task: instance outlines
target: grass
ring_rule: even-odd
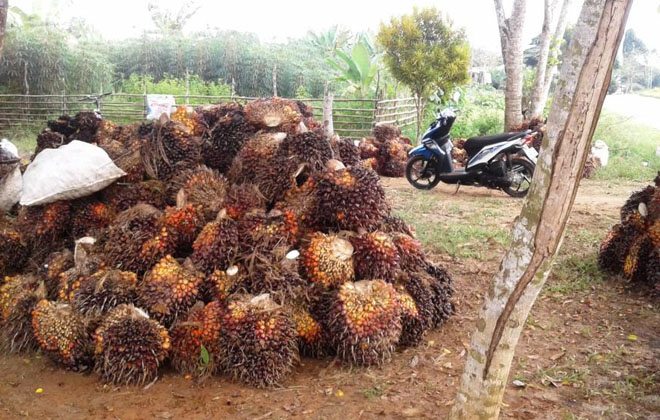
[[[20,126],[12,127],[6,130],[4,130],[0,133],[0,137],[9,139],[18,149],[21,156],[27,155],[33,152],[36,146],[36,137],[43,127],[35,125],[33,126]]]
[[[604,141],[609,146],[610,156],[608,166],[599,168],[594,175],[594,179],[610,180],[620,178],[647,182],[654,178],[660,165],[660,158],[655,155],[657,146],[660,145],[660,130],[634,123],[629,118],[610,113],[602,113],[594,135],[594,141],[599,139]],[[643,162],[647,162],[647,166],[643,166]]]
[[[639,92],[640,95],[643,96],[651,97],[660,99],[660,88],[656,87],[656,88],[644,90],[644,91]]]

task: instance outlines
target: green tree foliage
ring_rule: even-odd
[[[434,88],[439,88],[449,95],[456,86],[466,83],[469,79],[468,68],[470,58],[469,46],[463,30],[455,30],[449,22],[445,23],[436,8],[426,8],[421,10],[415,9],[412,15],[406,15],[392,18],[389,24],[382,24],[377,39],[386,52],[384,60],[394,77],[409,86],[414,93],[420,97],[424,96]]]
[[[439,88],[447,94],[451,93],[456,86],[466,83],[469,79],[468,70],[470,58],[469,46],[463,30],[454,29],[450,22],[444,22],[436,8],[427,8],[420,10],[415,8],[413,14],[392,18],[389,24],[382,24],[377,39],[385,51],[385,63],[395,78],[408,86],[418,99],[417,109],[420,116],[422,106],[421,101],[433,89]],[[421,118],[418,118],[418,135],[421,128]]]
[[[371,91],[371,87],[379,69],[378,61],[380,56],[371,55],[366,42],[360,41],[353,46],[350,55],[340,50],[335,50],[335,57],[329,57],[326,62],[340,74],[334,79],[347,84],[346,93],[356,93],[360,96],[364,96]]]

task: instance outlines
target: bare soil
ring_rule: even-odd
[[[332,359],[316,361],[304,358],[294,374],[280,389],[260,390],[233,383],[222,377],[213,377],[200,384],[169,371],[149,388],[103,386],[96,375],[64,372],[39,355],[0,356],[0,419],[34,418],[45,419],[205,419],[228,418],[270,419],[359,419],[444,418],[451,407],[469,343],[469,334],[491,277],[507,245],[489,238],[476,244],[467,237],[461,246],[479,251],[479,258],[458,258],[445,253],[435,255],[435,259],[450,268],[455,280],[457,313],[440,330],[430,333],[421,346],[400,351],[383,368],[351,369]],[[618,218],[618,210],[630,193],[644,185],[637,183],[612,184],[585,181],[579,192],[564,246],[550,281],[534,307],[519,344],[504,401],[501,418],[534,419],[660,419],[660,304],[644,290],[629,287],[619,279],[601,275],[594,267],[596,249],[601,237]],[[452,226],[466,224],[509,227],[523,203],[499,192],[465,187],[453,196],[454,188],[442,185],[430,192],[415,191],[402,179],[383,179],[395,208],[403,214],[423,200],[425,211],[407,219],[415,225],[422,221]],[[514,378],[526,384],[522,387],[513,386]]]

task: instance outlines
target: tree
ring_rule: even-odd
[[[371,55],[367,46],[364,42],[360,42],[354,45],[350,55],[340,50],[334,50],[334,57],[328,57],[327,62],[331,67],[337,71],[340,75],[334,80],[345,82],[348,86],[346,92],[351,93],[356,92],[362,97],[369,91],[379,68],[378,63],[379,57]]]
[[[573,0],[563,0],[562,6],[551,42],[547,59],[547,67],[544,72],[544,79],[540,78],[538,72],[530,107],[531,111],[530,115],[532,118],[541,116],[545,107],[551,85],[555,75],[559,62],[559,56],[561,52],[561,47],[564,40],[567,24],[568,10]]]
[[[0,59],[1,61],[6,28],[7,17],[8,11],[8,0],[0,0]]]
[[[179,7],[178,11],[174,12],[165,8],[156,1],[151,0],[148,4],[147,7],[152,19],[152,20],[160,32],[165,35],[180,35],[185,25],[199,10],[201,6],[197,2],[197,0],[187,0]]]
[[[455,87],[468,81],[469,47],[463,30],[454,29],[449,21],[445,23],[436,8],[419,9],[415,8],[413,14],[392,18],[389,24],[382,24],[377,39],[385,51],[385,62],[394,77],[409,87],[416,97],[417,122],[417,137],[421,131],[424,98],[434,89],[439,88],[449,95]]]
[[[526,10],[526,0],[514,0],[512,12],[509,18],[507,18],[502,4],[502,0],[494,0],[495,7],[500,37],[502,54],[505,67],[506,77],[505,100],[505,131],[514,126],[519,125],[522,121],[522,100],[523,78],[523,47],[522,42],[523,28]]]
[[[547,278],[562,240],[589,150],[591,141],[608,87],[618,45],[621,41],[632,0],[585,0],[556,88],[541,152],[528,197],[512,231],[512,244],[504,257],[478,316],[461,382],[450,418],[454,420],[478,419],[489,420],[497,418],[518,339],[533,304]]]

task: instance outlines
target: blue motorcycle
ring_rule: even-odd
[[[447,108],[438,114],[433,122],[423,136],[420,145],[409,151],[409,160],[406,167],[406,178],[415,188],[428,190],[433,188],[441,181],[448,184],[482,186],[488,188],[501,190],[513,197],[524,197],[528,192],[537,160],[538,154],[531,144],[534,137],[537,133],[530,130],[469,138],[465,142],[464,146],[468,159],[464,168],[455,168],[452,156],[453,145],[450,136],[450,130],[457,116],[453,109]]]

